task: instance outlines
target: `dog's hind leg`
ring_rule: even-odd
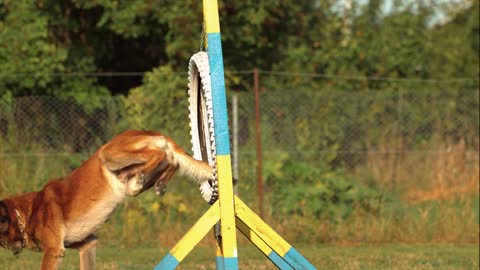
[[[78,243],[73,247],[78,249],[79,253],[80,263],[80,270],[94,270],[95,267],[96,251],[97,238],[93,235],[90,235],[87,239],[80,243]]]
[[[80,265],[80,270],[92,270],[95,268],[96,250],[97,238],[96,236],[92,234],[82,241],[73,243],[70,243],[66,248],[77,249],[79,253]]]
[[[156,179],[155,184],[155,191],[158,196],[161,197],[165,194],[166,190],[166,187],[169,181],[177,170],[178,166],[169,166],[163,173],[160,177],[161,178]]]

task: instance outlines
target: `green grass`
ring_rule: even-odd
[[[416,269],[416,270],[429,269],[445,270],[450,269],[479,269],[479,248],[477,244],[456,246],[452,245],[390,245],[368,246],[332,246],[316,245],[295,247],[319,269],[363,269],[368,270],[372,269],[393,270]],[[143,247],[129,248],[106,246],[100,244],[97,250],[97,269],[111,270],[118,269],[130,269],[134,270],[151,269],[158,263],[169,250],[168,248]],[[215,269],[215,248],[202,244],[194,249],[176,269]],[[17,258],[5,251],[0,254],[0,269],[25,270],[39,268],[42,253],[34,253],[26,250]],[[277,269],[251,245],[240,241],[239,248],[239,269]],[[76,251],[69,250],[59,269],[79,269]]]

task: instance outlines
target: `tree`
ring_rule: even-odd
[[[16,1],[5,1],[0,6],[0,70],[2,70],[2,78],[0,82],[0,92],[12,92],[15,96],[24,95],[50,95],[83,97],[87,94],[94,94],[103,95],[107,94],[106,89],[97,84],[95,78],[84,78],[72,76],[58,76],[59,73],[82,72],[91,72],[95,71],[94,59],[83,54],[75,54],[75,49],[67,46],[68,42],[61,42],[54,32],[55,26],[58,22],[54,20],[56,8],[48,12],[41,2],[30,0],[20,0]]]
[[[473,0],[463,1],[463,6],[450,5],[446,6],[446,20],[435,25],[430,31],[433,43],[432,46],[433,56],[430,63],[429,69],[438,77],[479,78],[479,59],[480,55],[479,36],[480,31],[479,22],[479,1]]]
[[[464,0],[464,8],[449,9],[448,20],[441,24],[431,24],[438,11],[435,0],[413,1],[396,1],[389,13],[383,10],[386,0],[352,1],[352,7],[348,14],[342,12],[336,1],[291,1],[261,0],[257,1],[219,1],[219,5],[225,66],[230,70],[250,70],[256,67],[266,70],[309,72],[339,76],[414,78],[478,77],[478,28],[478,1]],[[8,91],[15,95],[107,95],[107,91],[126,94],[129,90],[142,84],[142,73],[160,66],[170,66],[173,72],[184,72],[190,56],[198,50],[202,41],[202,2],[198,0],[185,1],[159,0],[144,1],[90,0],[65,1],[47,0],[2,0],[0,4],[0,67],[1,71],[0,91]],[[351,90],[359,87],[382,88],[381,84],[370,79],[347,85]],[[127,76],[78,76],[87,73],[132,72],[140,72]],[[324,79],[322,83],[344,87],[334,80]],[[345,16],[349,16],[347,26]],[[240,78],[227,78],[236,81]],[[58,74],[77,74],[68,76]]]

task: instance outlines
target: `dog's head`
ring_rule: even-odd
[[[0,200],[0,246],[7,249],[11,250],[15,255],[19,254],[23,248],[23,242],[22,236],[19,230],[12,225],[12,217],[6,203]]]

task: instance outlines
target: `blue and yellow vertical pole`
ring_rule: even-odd
[[[238,270],[238,261],[236,232],[237,224],[240,231],[263,253],[280,269],[285,270],[301,269],[312,270],[316,268],[265,223],[238,198],[233,193],[233,187],[229,139],[228,120],[223,62],[217,0],[203,0],[203,10],[206,30],[207,52],[209,60],[213,109],[214,129],[216,141],[216,159],[218,171],[217,173],[219,185],[219,200],[212,205],[209,209],[155,268],[155,270],[170,270],[175,268],[215,224],[217,258],[216,262],[217,270]]]
[[[234,202],[230,152],[228,122],[228,116],[226,102],[224,71],[219,19],[218,8],[218,4],[216,0],[203,0],[203,8],[208,47],[207,51],[210,67],[212,98],[213,108],[214,130],[216,141],[217,163],[219,187],[220,219],[220,225],[221,238],[217,238],[217,265],[217,269],[224,269],[233,270],[238,269],[238,261],[235,218]]]

